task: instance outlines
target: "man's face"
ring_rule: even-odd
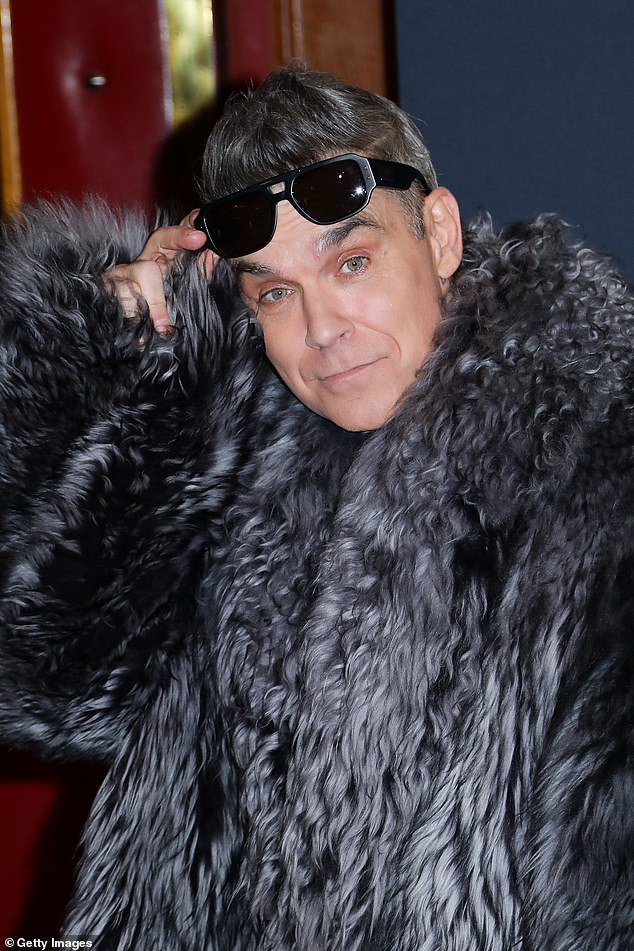
[[[367,430],[379,427],[392,415],[403,392],[412,383],[430,349],[440,314],[439,250],[426,223],[424,239],[416,238],[399,199],[386,191],[376,189],[368,206],[359,215],[334,225],[316,225],[304,219],[285,200],[279,203],[277,228],[271,242],[260,251],[235,261],[244,295],[261,322],[267,356],[291,391],[308,407],[347,430]]]

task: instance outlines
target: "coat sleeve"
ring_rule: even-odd
[[[133,719],[169,675],[170,665],[196,629],[196,584],[220,527],[249,435],[246,415],[256,375],[249,347],[248,315],[225,268],[219,267],[210,288],[191,254],[176,267],[168,293],[176,330],[168,340],[155,335],[146,317],[139,327],[130,326],[102,284],[101,273],[113,263],[132,259],[145,239],[139,222],[118,220],[103,209],[39,208],[4,226],[0,241],[0,726],[4,740],[49,754],[109,757],[119,746]]]

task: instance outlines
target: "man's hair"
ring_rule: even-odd
[[[222,117],[215,125],[208,140],[203,161],[201,189],[203,200],[211,201],[282,173],[339,154],[355,152],[368,157],[391,160],[412,165],[420,171],[430,191],[437,185],[436,175],[427,149],[415,124],[406,113],[389,100],[379,95],[345,83],[329,73],[309,70],[301,64],[290,64],[274,71],[256,88],[246,93],[235,94],[228,101]],[[416,182],[409,191],[399,193],[416,231],[420,233],[422,192]]]

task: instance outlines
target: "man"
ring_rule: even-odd
[[[461,233],[457,204],[436,179],[415,127],[394,105],[322,74],[291,68],[279,71],[249,97],[235,100],[210,138],[204,168],[205,202],[183,228],[160,230],[144,244],[131,225],[41,211],[11,229],[2,252],[5,533],[1,715],[6,735],[42,751],[105,758],[112,764],[86,831],[84,856],[66,930],[95,936],[98,948],[433,950],[438,949],[624,949],[631,946],[632,899],[632,294],[603,258],[568,242],[558,221],[546,217],[504,238],[483,221]],[[145,296],[159,335],[138,311]]]

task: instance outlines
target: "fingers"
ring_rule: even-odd
[[[163,270],[157,262],[140,259],[131,264],[116,266],[103,275],[104,282],[109,290],[116,295],[127,319],[135,321],[138,317],[141,300],[147,301],[150,319],[158,333],[169,334],[171,330],[171,323],[166,304],[163,279]]]
[[[198,215],[199,209],[195,208],[182,219],[179,226],[160,229],[151,236],[140,255],[140,259],[155,260],[165,271],[170,260],[181,250],[199,250],[204,246],[206,239],[205,233],[193,227],[193,223]],[[206,249],[200,257],[199,264],[200,269],[206,280],[210,281],[212,277],[214,268],[219,258],[217,254],[210,249]]]
[[[194,223],[197,216],[200,210],[199,208],[196,208],[191,211],[182,219],[180,223],[181,227],[188,227],[194,229]]]
[[[190,226],[179,225],[159,229],[150,236],[139,256],[138,260],[151,260],[163,263],[172,259],[181,251],[195,251],[201,249],[205,243],[206,237],[204,233]]]
[[[145,300],[148,306],[150,319],[157,332],[169,335],[172,326],[167,307],[164,288],[164,279],[171,261],[182,251],[196,251],[202,249],[206,239],[204,233],[191,227],[197,211],[192,211],[181,225],[161,228],[151,234],[137,259],[129,264],[116,266],[105,273],[102,277],[107,288],[117,296],[127,318],[133,320],[138,317],[140,301]]]

